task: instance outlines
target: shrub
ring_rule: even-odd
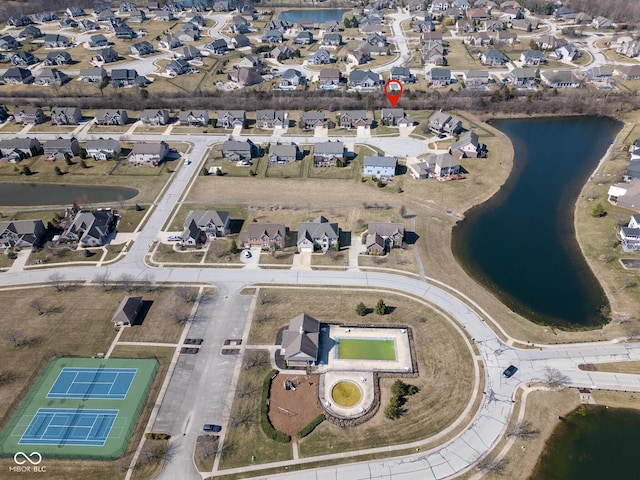
[[[356,307],[355,312],[360,316],[365,316],[367,313],[367,309],[366,305],[362,302],[360,302]]]
[[[595,218],[599,218],[603,217],[607,215],[607,212],[602,204],[603,203],[597,203],[593,208],[591,212],[591,216]]]
[[[282,443],[290,443],[291,437],[275,429],[268,418],[268,406],[267,402],[269,398],[269,393],[272,379],[278,372],[278,370],[273,369],[266,375],[263,385],[261,408],[261,426],[264,433],[273,440]]]
[[[374,309],[374,312],[378,315],[385,315],[387,307],[383,300],[384,299],[379,299]]]
[[[319,425],[325,420],[325,414],[321,414],[318,416],[307,425],[299,432],[298,433],[298,438],[302,438],[307,436],[308,435]]]

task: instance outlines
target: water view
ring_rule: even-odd
[[[77,185],[22,183],[0,183],[0,206],[29,206],[70,205],[77,201],[82,204],[93,203],[113,202],[123,200],[128,200],[138,195],[138,190],[124,187],[112,187]]]
[[[501,120],[492,123],[512,140],[515,152],[514,168],[505,186],[489,201],[471,210],[453,232],[452,248],[456,257],[469,274],[492,290],[511,309],[536,322],[564,326],[593,326],[604,323],[599,310],[608,303],[605,294],[581,253],[575,235],[573,222],[575,201],[581,189],[621,127],[620,123],[608,118],[577,117],[573,118],[519,119]]]
[[[316,9],[298,10],[295,9],[282,12],[279,16],[279,18],[291,23],[296,23],[302,20],[311,20],[317,24],[333,20],[337,22],[341,22],[345,13],[350,10],[344,9]]]
[[[617,409],[600,406],[581,406],[570,414],[557,426],[549,440],[530,480],[598,480],[606,478],[617,479],[629,479],[638,477],[637,457],[640,440],[640,411],[632,409]]]

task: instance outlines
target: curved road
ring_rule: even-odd
[[[195,145],[189,155],[194,161],[193,166],[180,168],[158,202],[135,242],[124,259],[108,268],[113,280],[126,273],[140,279],[146,275],[158,282],[214,284],[222,292],[232,294],[243,286],[255,283],[301,285],[339,285],[355,287],[372,287],[397,290],[420,297],[446,311],[468,331],[479,349],[486,373],[486,389],[479,412],[470,424],[454,439],[433,450],[387,460],[372,460],[363,464],[347,465],[294,473],[296,479],[342,479],[352,480],[395,477],[404,478],[437,479],[446,478],[471,468],[503,435],[511,413],[513,396],[518,383],[540,380],[548,366],[560,369],[574,386],[640,391],[640,376],[580,371],[577,364],[640,359],[640,344],[604,343],[522,350],[513,348],[501,342],[480,315],[466,304],[439,286],[399,275],[353,271],[313,271],[186,268],[153,268],[146,265],[144,260],[149,248],[192,180],[196,178],[205,160],[207,147],[212,143],[223,141],[226,137],[176,136],[165,140],[190,141]],[[191,461],[195,435],[185,436],[183,440],[176,438],[177,457],[167,465],[160,478],[200,478]],[[33,269],[0,276],[0,286],[26,285],[47,282],[51,269]],[[67,267],[57,269],[66,280],[90,281],[105,267]],[[397,153],[397,147],[406,148],[404,143],[393,145],[393,139],[361,139],[374,141],[389,153]],[[346,458],[346,453],[275,464],[281,466],[332,458]],[[504,379],[500,372],[512,362],[521,368],[514,378]],[[361,452],[360,454],[405,449],[407,445]],[[209,328],[216,330],[220,318],[214,318]],[[426,146],[410,143],[413,149],[426,150]],[[130,141],[144,136],[130,135]],[[423,441],[408,445],[418,447]],[[217,473],[228,474],[231,470]]]

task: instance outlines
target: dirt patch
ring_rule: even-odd
[[[595,365],[593,364],[579,364],[578,367],[580,370],[587,371],[597,371],[597,369]]]
[[[279,375],[272,380],[270,395],[270,406],[268,416],[274,428],[293,437],[323,411],[318,399],[318,385],[319,377],[315,375]],[[285,390],[284,384],[288,379],[296,389]]]

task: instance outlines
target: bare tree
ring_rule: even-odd
[[[246,350],[243,360],[243,365],[245,370],[250,370],[261,367],[265,366],[268,362],[268,357],[263,352],[256,350]]]
[[[189,319],[189,312],[182,307],[175,304],[174,306],[169,312],[170,317],[178,324],[182,324],[186,323]]]
[[[247,426],[254,422],[257,417],[258,409],[249,407],[244,407],[240,410],[237,410],[232,413],[229,420],[232,427]]]
[[[135,288],[134,283],[134,279],[133,275],[125,273],[119,277],[119,279],[120,287],[127,292],[132,292]]]
[[[23,342],[24,338],[21,332],[19,332],[15,330],[12,330],[5,333],[5,340],[11,345],[15,347],[19,347]]]
[[[636,280],[634,275],[626,275],[623,281],[622,289],[624,290],[625,289],[632,288],[636,286]]]
[[[43,315],[46,311],[44,302],[41,298],[37,297],[32,300],[29,305],[38,315]]]
[[[184,286],[179,286],[175,290],[176,295],[185,303],[194,303],[197,298],[197,290],[194,288]]]
[[[540,431],[532,426],[531,422],[527,421],[522,421],[514,425],[512,429],[507,433],[507,437],[513,437],[524,440],[529,440],[535,438],[539,435]]]
[[[95,275],[93,281],[101,286],[105,292],[110,290],[109,282],[110,276],[108,269],[105,269],[105,270]]]
[[[555,368],[551,367],[545,367],[545,374],[543,380],[544,384],[549,388],[557,390],[562,390],[569,381],[569,377],[564,374],[559,370]]]
[[[509,463],[507,459],[495,459],[491,460],[485,459],[478,463],[477,468],[485,474],[489,473],[493,473],[497,476],[504,476],[506,473],[506,467]]]
[[[61,292],[63,289],[63,285],[64,275],[58,271],[53,271],[47,278],[47,279],[55,288],[57,292]]]
[[[17,379],[19,377],[18,376],[15,371],[5,370],[4,371],[0,371],[0,385],[6,385],[11,383]]]
[[[254,385],[250,382],[246,381],[242,381],[237,384],[236,390],[236,394],[239,398],[243,398],[246,396],[250,396],[258,393],[262,390],[260,385]]]
[[[154,281],[152,276],[148,273],[146,273],[140,280],[140,285],[143,290],[148,293],[148,292],[152,292],[154,289]]]

